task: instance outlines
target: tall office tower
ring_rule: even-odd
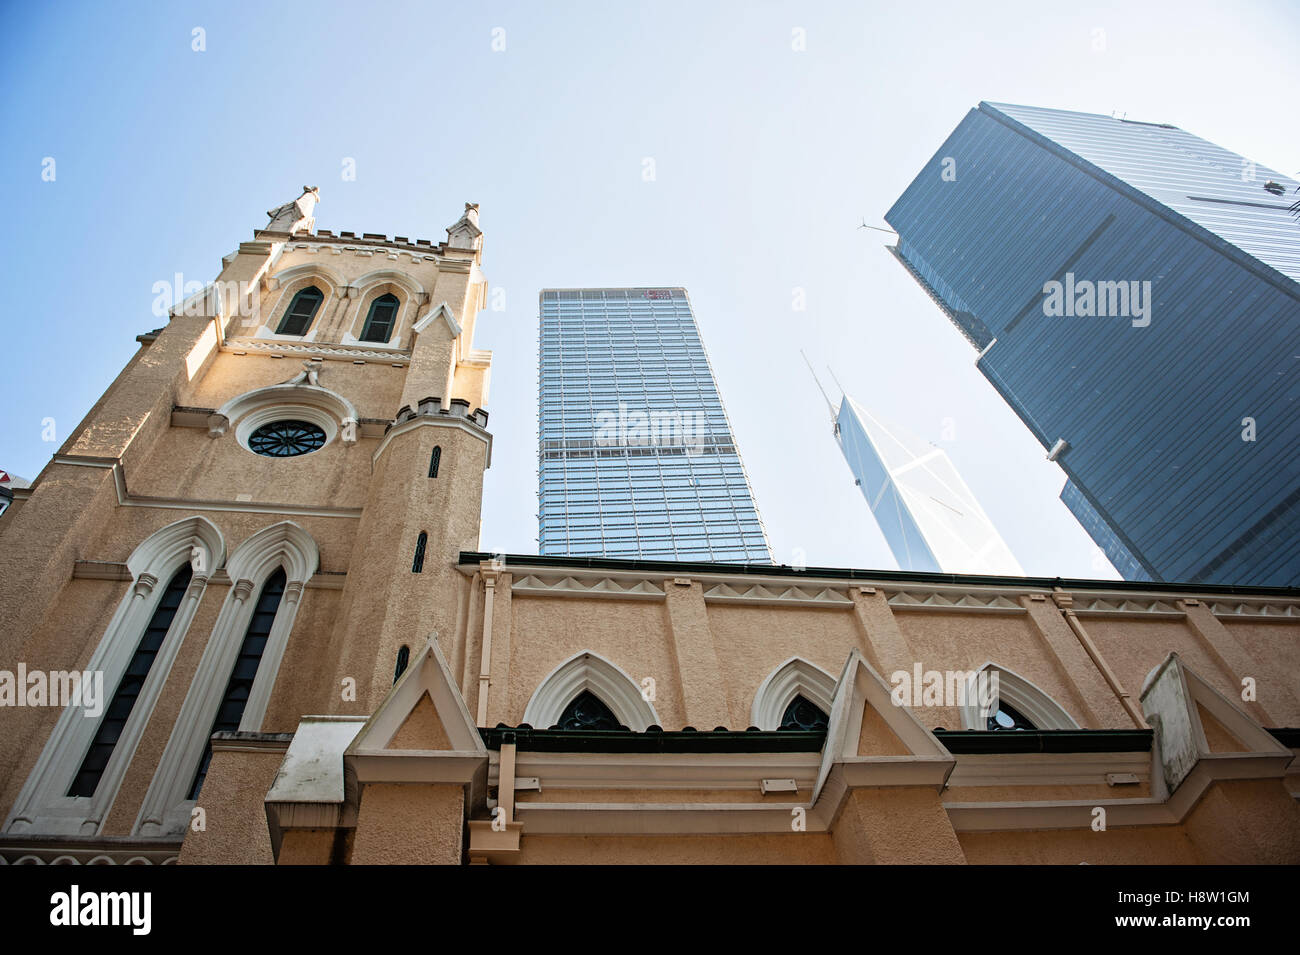
[[[845,394],[835,420],[835,434],[849,466],[901,569],[912,571],[1024,576],[1022,569],[945,452],[893,424],[883,422]]]
[[[539,403],[539,553],[549,555],[771,563],[771,551],[698,330],[687,293],[683,288],[547,289],[540,294]]]
[[[1061,496],[1120,572],[1131,579],[1238,584],[1300,585],[1300,337],[1300,225],[1290,212],[1297,182],[1172,126],[1038,108],[982,103],[968,114],[885,216],[900,237],[892,252],[980,353],[976,363],[1069,477]]]

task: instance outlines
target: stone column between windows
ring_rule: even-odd
[[[1049,602],[1045,594],[1025,594],[1019,600],[1026,610],[1030,624],[1042,640],[1070,690],[1081,726],[1085,728],[1129,728],[1134,722],[1062,614],[1070,609],[1068,603],[1058,607],[1062,600]]]
[[[1263,667],[1236,639],[1231,632],[1201,600],[1188,598],[1176,603],[1186,614],[1187,625],[1200,644],[1233,684],[1236,692],[1228,694],[1229,698],[1246,710],[1264,727],[1300,726],[1300,706],[1287,683],[1274,669]],[[1246,702],[1241,700],[1242,680],[1247,677],[1255,679],[1257,701]]]
[[[853,611],[859,634],[859,644],[871,666],[888,682],[890,674],[900,670],[911,672],[915,661],[915,655],[901,632],[884,591],[872,586],[850,586],[849,595],[853,602]]]
[[[729,717],[726,689],[710,626],[701,582],[685,578],[667,578],[664,582],[666,597],[665,614],[676,662],[684,712],[688,724],[703,732],[728,725]]]

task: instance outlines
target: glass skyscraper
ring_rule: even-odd
[[[539,551],[543,555],[771,563],[771,552],[686,292],[683,288],[619,288],[615,289],[546,289],[540,295],[539,399]]]
[[[1022,569],[943,449],[925,442],[896,425],[885,422],[845,394],[835,421],[835,434],[851,471],[902,570],[952,573],[1024,576]]]
[[[1121,573],[1131,579],[1255,585],[1300,585],[1300,258],[1300,225],[1289,209],[1296,200],[1296,181],[1169,125],[1027,107],[982,103],[967,115],[885,216],[900,238],[891,250],[980,354],[976,364],[1068,475],[1062,498]]]

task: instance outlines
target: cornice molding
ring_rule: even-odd
[[[292,342],[283,340],[238,337],[226,339],[221,346],[221,351],[235,353],[253,351],[268,355],[276,354],[298,356],[302,355],[343,360],[362,360],[368,362],[407,365],[410,361],[410,350],[399,348],[389,350],[365,349],[339,344],[312,342]]]
[[[991,612],[1001,614],[1022,614],[1028,612],[1024,606],[1005,594],[993,592],[941,590],[924,591],[911,589],[890,593],[887,599],[891,609],[898,610]]]

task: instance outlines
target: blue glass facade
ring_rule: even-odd
[[[1070,477],[1062,497],[1122,573],[1134,579],[1261,585],[1300,585],[1300,278],[1300,226],[1288,212],[1298,183],[1173,127],[1034,108],[983,103],[969,113],[885,216],[900,237],[894,253],[981,354],[976,364],[1046,448],[1065,442],[1056,459]],[[1127,308],[1119,292],[1135,292]]]
[[[539,396],[539,551],[543,555],[771,563],[771,552],[685,290],[680,288],[543,290],[540,297]]]

